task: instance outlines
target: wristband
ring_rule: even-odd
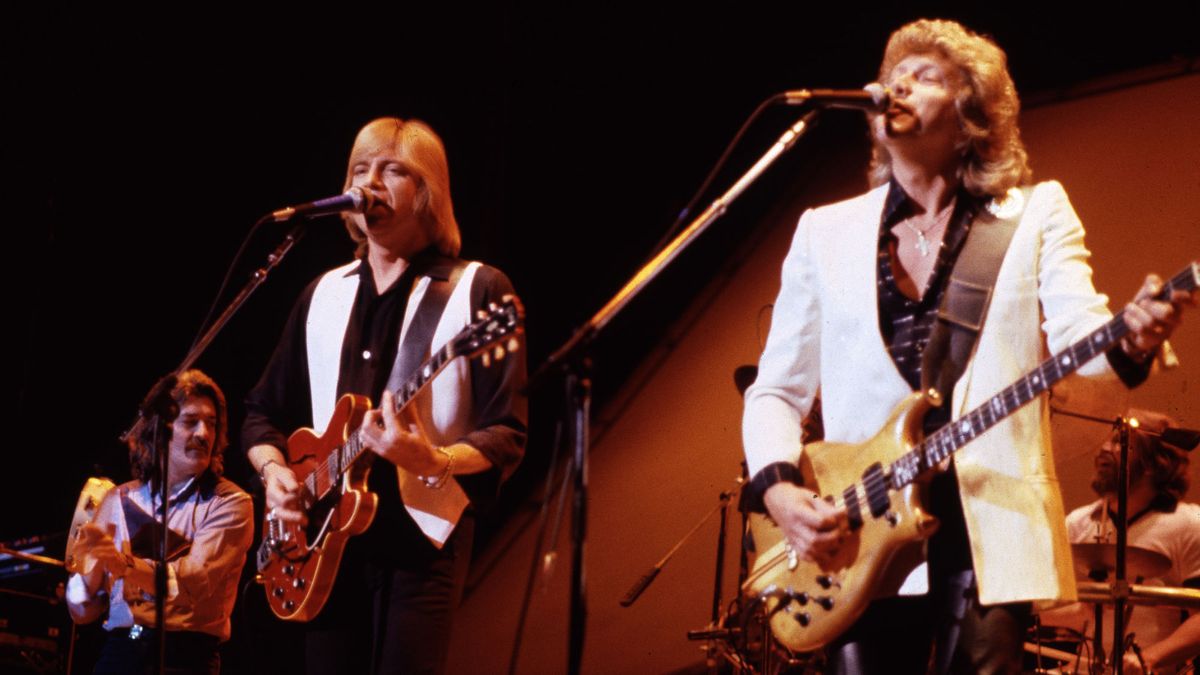
[[[739,506],[743,511],[761,513],[765,513],[766,509],[763,500],[765,492],[772,486],[780,482],[788,482],[798,486],[803,486],[803,478],[798,466],[789,462],[776,462],[767,465],[755,474],[743,491],[741,502]]]

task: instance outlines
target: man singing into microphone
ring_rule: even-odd
[[[999,47],[955,22],[920,20],[900,28],[889,39],[878,78],[894,95],[889,109],[871,117],[873,190],[858,197],[804,213],[782,269],[782,283],[756,383],[746,392],[743,431],[752,491],[777,523],[795,555],[820,562],[836,556],[850,535],[846,514],[797,485],[801,422],[820,390],[827,441],[861,443],[876,435],[895,406],[938,373],[923,373],[922,359],[952,274],[970,237],[1006,221],[1012,239],[1000,248],[986,319],[958,377],[941,390],[946,402],[924,418],[927,434],[983,402],[1039,364],[1045,349],[1056,353],[1110,319],[1105,297],[1094,291],[1081,226],[1060,183],[1033,183],[1017,127],[1018,99]],[[936,672],[1019,672],[1022,634],[1032,601],[1056,601],[1072,594],[1073,581],[1060,495],[1050,450],[1045,397],[1040,397],[968,444],[932,478],[927,505],[942,524],[927,546],[928,577],[920,567],[904,584],[918,596],[873,601],[859,622],[830,646],[831,673],[925,673],[932,643]],[[1182,305],[1195,299],[1178,293],[1167,302],[1151,301],[1161,282],[1151,275],[1125,312],[1131,335],[1080,370],[1087,376],[1114,378],[1132,387],[1146,378],[1156,350],[1178,323]],[[889,575],[903,579],[907,570],[889,569]],[[940,359],[929,370],[946,367]]]
[[[284,454],[288,434],[301,426],[323,430],[339,397],[350,392],[368,397],[376,405],[361,425],[366,447],[376,455],[369,488],[379,496],[378,511],[367,533],[349,540],[328,605],[305,630],[304,657],[308,673],[440,673],[447,658],[452,615],[461,595],[470,556],[475,509],[486,506],[523,456],[526,433],[525,362],[523,347],[489,366],[479,360],[455,360],[399,415],[394,408],[394,390],[429,353],[475,319],[477,311],[514,293],[508,279],[494,268],[457,259],[461,240],[450,197],[447,158],[440,138],[423,122],[382,117],[367,124],[358,134],[350,154],[345,185],[369,192],[368,211],[346,215],[347,230],[359,247],[355,261],[318,277],[301,295],[259,384],[248,395],[243,442],[266,487],[267,505],[276,519],[302,521],[297,479]]]

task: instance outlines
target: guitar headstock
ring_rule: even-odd
[[[487,309],[478,310],[476,320],[457,334],[448,344],[450,355],[471,357],[481,355],[485,366],[489,365],[492,359],[499,360],[519,348],[519,341],[515,338],[523,332],[524,311],[519,300],[514,295],[505,295],[499,303],[490,303]]]

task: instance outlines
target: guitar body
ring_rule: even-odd
[[[941,402],[937,392],[911,394],[894,409],[880,433],[863,444],[815,443],[805,447],[800,466],[805,485],[846,513],[852,532],[835,558],[824,566],[799,559],[789,551],[779,528],[766,516],[751,516],[752,533],[759,554],[743,589],[750,601],[763,604],[773,632],[781,644],[796,652],[811,651],[826,645],[855,623],[874,597],[898,587],[897,574],[889,574],[889,568],[907,569],[896,556],[908,556],[918,542],[929,537],[937,528],[937,521],[923,510],[919,498],[919,480],[928,475],[960,449],[1092,359],[1114,347],[1129,332],[1121,313],[1045,361],[965,414],[925,438],[922,430],[925,411]],[[1200,261],[1193,261],[1163,285],[1155,299],[1167,300],[1175,290],[1194,293],[1200,285]]]
[[[319,495],[331,488],[325,497],[314,503],[306,503],[301,506],[310,520],[307,526],[282,523],[268,516],[264,521],[264,537],[258,551],[258,582],[263,584],[270,609],[282,620],[309,621],[320,611],[329,597],[345,545],[351,536],[360,534],[368,528],[376,513],[378,497],[366,488],[372,455],[364,455],[343,472],[331,472],[320,469],[337,463],[331,456],[360,425],[371,404],[366,397],[348,394],[339,399],[325,433],[318,437],[312,429],[299,429],[290,436],[288,443],[288,462],[300,482],[311,480]]]
[[[308,622],[321,611],[330,594],[347,540],[370,527],[378,507],[378,496],[368,490],[367,481],[373,456],[368,450],[360,429],[365,414],[372,406],[368,398],[347,393],[338,400],[323,436],[309,429],[298,429],[288,440],[287,461],[300,483],[301,507],[309,522],[306,526],[284,524],[268,513],[264,520],[263,537],[256,553],[257,581],[263,585],[270,608],[280,619]],[[395,392],[395,410],[399,415],[454,358],[483,356],[484,367],[520,348],[516,337],[523,332],[523,309],[517,297],[509,295],[477,312],[477,318],[428,356]],[[420,504],[422,487],[409,492],[402,486],[401,497],[408,509],[422,511],[429,507]],[[449,506],[465,509],[468,499],[459,489],[457,504],[447,502],[447,489],[433,509]],[[402,470],[401,483],[418,480]]]
[[[881,589],[889,564],[904,547],[929,537],[936,529],[938,521],[923,510],[919,498],[919,485],[914,484],[897,491],[887,491],[887,510],[875,518],[868,509],[860,527],[853,528],[837,557],[827,566],[800,559],[789,560],[782,531],[767,515],[751,514],[750,525],[758,557],[743,589],[752,599],[764,602],[774,636],[788,648],[798,652],[821,649],[851,626]],[[863,444],[815,443],[806,446],[800,463],[806,487],[818,494],[863,482],[873,467],[888,466],[921,441],[923,415],[930,405],[924,394],[913,394],[898,405],[879,434]]]
[[[115,487],[114,483],[107,478],[99,477],[89,477],[80,493],[69,529],[64,560],[64,566],[68,573],[85,572],[83,568],[83,557],[76,549],[80,536],[79,532],[82,527],[93,522],[96,516],[98,509],[106,494]],[[90,572],[92,565],[88,565],[86,572]]]

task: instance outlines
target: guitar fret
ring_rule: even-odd
[[[891,466],[891,483],[893,489],[899,489],[913,480],[918,473],[918,468],[919,462],[917,450],[907,453],[895,461]]]
[[[1089,360],[1095,354],[1091,340],[1085,339],[1069,349],[1074,360],[1079,363],[1083,363]]]
[[[927,470],[938,463],[938,458],[942,451],[942,446],[949,434],[942,432],[938,432],[925,445],[924,451],[921,458],[922,462],[920,468],[922,471]]]
[[[943,439],[941,450],[937,459],[939,463],[945,460],[954,452],[964,444],[963,442],[952,434],[946,434]]]
[[[990,427],[983,418],[982,410],[978,409],[967,416],[970,423],[971,431],[971,437],[976,438]]]

